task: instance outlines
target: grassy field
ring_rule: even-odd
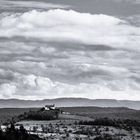
[[[3,123],[10,120],[11,119],[13,118],[11,117],[15,117],[24,113],[25,112],[27,112],[31,110],[37,110],[37,108],[3,108],[1,109],[0,110],[0,123]]]
[[[61,109],[67,112],[70,112],[72,114],[84,116],[87,116],[95,119],[96,118],[105,118],[103,117],[118,119],[127,119],[136,120],[140,120],[140,112],[139,110],[135,110],[126,108],[109,108],[93,107],[66,107]]]

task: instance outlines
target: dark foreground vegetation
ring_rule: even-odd
[[[36,135],[32,135],[27,133],[27,132],[22,125],[21,127],[20,125],[20,129],[15,129],[14,125],[12,124],[11,126],[7,128],[5,132],[4,133],[1,129],[0,132],[0,140],[41,140],[41,138],[40,138]]]
[[[25,130],[23,126],[19,126],[21,127],[19,129],[15,129],[14,125],[12,124],[11,126],[7,128],[5,132],[4,132],[0,130],[0,140],[45,140],[45,138],[41,139],[43,138],[39,138],[39,136],[32,134],[28,134],[26,130]],[[121,140],[121,139],[115,136],[113,136],[109,134],[104,134],[96,136],[94,136],[96,137],[92,139],[94,140]],[[70,137],[68,133],[67,132],[65,139],[63,136],[62,140],[69,140]],[[75,140],[81,140],[77,137],[75,137]],[[87,134],[89,137],[89,132],[87,132]],[[87,138],[86,140],[88,140],[88,137]],[[49,138],[52,139],[54,138]]]

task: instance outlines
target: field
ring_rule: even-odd
[[[90,117],[91,118],[99,118],[103,117],[102,118],[106,117],[120,119],[124,119],[139,120],[140,118],[140,111],[136,110],[134,110],[126,108],[109,108],[93,107],[65,107],[60,109],[64,110],[62,111],[68,112],[75,115],[86,116]],[[24,112],[27,112],[31,110],[35,111],[39,109],[40,108],[1,108],[0,111],[0,123],[2,123],[6,122],[6,121],[11,119],[13,117],[17,116],[21,114],[24,114]]]
[[[130,130],[122,129],[116,127],[108,126],[89,125],[81,125],[75,122],[77,122],[78,121],[70,120],[56,120],[52,121],[25,121],[17,123],[17,126],[22,124],[31,134],[36,134],[43,138],[51,140],[51,139],[56,140],[68,140],[93,140],[96,138],[100,137],[100,136],[108,138],[113,138],[109,140],[139,140],[140,138],[140,134],[134,129]],[[100,140],[102,140],[101,138]],[[106,140],[105,138],[104,140]]]
[[[116,108],[112,108],[110,107],[106,108],[98,107],[66,107],[61,109],[67,112],[70,112],[72,114],[84,116],[87,116],[95,119],[98,118],[105,118],[103,117],[118,119],[127,119],[136,120],[140,120],[140,112],[139,110],[135,110],[127,108],[120,107]]]
[[[138,111],[126,108],[110,108],[90,107],[66,107],[60,109],[63,110],[63,114],[59,114],[59,118],[54,120],[42,121],[34,120],[22,120],[15,123],[15,127],[18,129],[22,124],[29,134],[36,134],[41,138],[42,138],[46,140],[140,140],[140,111]],[[17,116],[27,114],[24,112],[35,111],[39,110],[39,108],[8,108],[6,109],[0,109],[0,116],[1,124],[8,122],[8,124],[11,120]]]
[[[140,131],[139,127],[133,126],[129,126],[129,124],[125,122],[123,122],[123,124],[113,120],[113,125],[109,119],[100,119],[97,121],[88,117],[86,117],[75,115],[60,115],[60,117],[58,120],[46,121],[21,121],[15,124],[17,125],[14,125],[18,128],[21,125],[23,125],[26,130],[31,134],[36,134],[41,138],[45,139],[46,140],[140,140]],[[103,120],[106,122],[104,123],[103,124]],[[95,122],[97,123],[92,123]]]

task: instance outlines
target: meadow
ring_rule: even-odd
[[[121,119],[127,119],[136,120],[140,120],[140,111],[122,107],[112,108],[114,107],[64,107],[66,108],[62,108],[62,110],[69,112],[72,114],[84,116],[88,116],[88,117],[96,119],[97,118],[103,118],[108,117],[106,118]]]

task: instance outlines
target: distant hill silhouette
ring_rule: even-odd
[[[63,107],[86,106],[90,106],[107,107],[128,107],[128,108],[140,110],[140,101],[122,100],[104,99],[96,99],[78,98],[58,98],[54,99],[34,100],[28,100],[10,99],[0,99],[0,108],[15,108],[19,107],[20,108],[41,107],[47,104],[54,104],[58,107]]]

